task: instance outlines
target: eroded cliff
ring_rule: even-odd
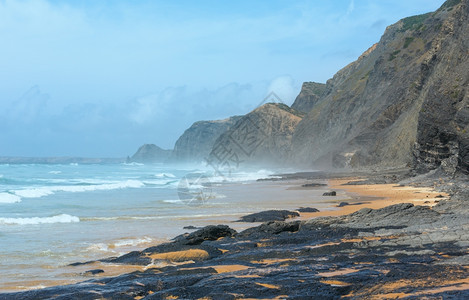
[[[196,122],[182,134],[176,142],[171,157],[171,161],[184,162],[199,162],[205,160],[208,156],[215,142],[220,135],[230,129],[242,116],[234,116],[226,119],[210,121],[200,121]]]
[[[469,79],[469,0],[457,1],[449,0],[437,12],[406,18],[387,28],[380,41],[369,49],[357,60],[344,68],[328,81],[323,95],[299,124],[293,136],[290,159],[298,165],[347,167],[393,167],[414,165],[417,169],[428,170],[443,165],[450,169],[456,165],[467,171],[469,166],[469,98],[467,94]]]

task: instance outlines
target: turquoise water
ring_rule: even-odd
[[[161,165],[125,164],[70,165],[40,164],[0,165],[0,288],[9,289],[13,286],[20,287],[23,281],[39,281],[47,279],[64,279],[64,274],[57,275],[58,269],[70,263],[120,255],[131,250],[140,249],[166,240],[185,231],[182,226],[207,224],[236,219],[240,215],[266,208],[282,208],[285,202],[272,187],[267,187],[264,193],[269,201],[255,201],[253,196],[259,188],[250,191],[250,184],[259,178],[268,177],[273,171],[236,172],[228,178],[210,177],[210,196],[204,205],[193,206],[180,199],[178,188],[181,178],[190,173],[203,172],[209,174],[210,170],[201,166],[191,167],[178,167]],[[224,179],[228,179],[228,183],[220,183]]]

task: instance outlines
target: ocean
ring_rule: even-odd
[[[84,279],[77,274],[63,272],[63,267],[71,263],[121,255],[135,249],[140,249],[166,241],[186,231],[182,227],[191,225],[200,226],[217,223],[226,223],[236,220],[239,216],[266,209],[284,209],[306,204],[301,190],[284,196],[277,191],[284,188],[271,182],[263,184],[256,183],[257,179],[269,177],[275,170],[256,170],[248,172],[234,172],[226,177],[216,176],[205,166],[186,167],[155,164],[121,163],[114,164],[0,164],[0,290],[19,290],[27,288],[48,286],[47,281],[66,283]]]

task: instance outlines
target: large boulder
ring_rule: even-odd
[[[289,218],[291,218],[299,216],[298,212],[285,210],[266,210],[268,211],[264,211],[247,215],[240,218],[239,222],[258,222],[279,221],[283,221]]]

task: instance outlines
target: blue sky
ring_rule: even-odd
[[[133,154],[142,143],[154,143],[164,148],[172,148],[178,136],[196,120],[218,119],[249,112],[272,90],[286,103],[291,104],[305,81],[324,82],[357,57],[380,38],[386,27],[404,17],[436,10],[444,0],[411,0],[267,1],[50,1],[42,0],[0,1],[0,123],[1,129],[0,156],[65,156],[122,157]]]

